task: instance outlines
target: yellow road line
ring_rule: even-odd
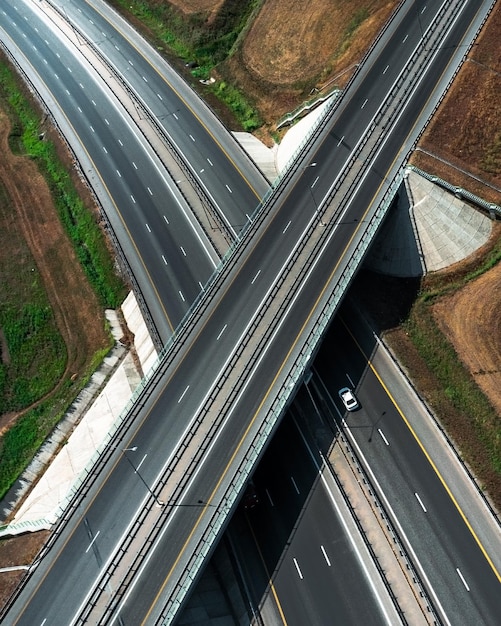
[[[473,529],[469,521],[440,472],[402,410],[377,371],[371,360],[366,354],[346,324],[342,319],[343,324],[364,357],[367,363],[409,430],[444,488],[484,556],[499,582],[501,582],[501,576],[480,540]]]

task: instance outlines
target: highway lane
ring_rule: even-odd
[[[122,248],[133,264],[135,251],[140,260],[133,265],[147,295],[148,290],[160,300],[160,311],[154,320],[164,340],[184,315],[200,290],[200,284],[205,284],[218,262],[218,257],[210,243],[191,222],[182,200],[153,150],[145,146],[135,127],[115,99],[104,93],[92,74],[60,39],[56,39],[35,14],[21,3],[16,12],[9,4],[5,4],[0,14],[5,29],[12,32],[20,49],[28,58],[36,50],[37,71],[44,76],[50,92],[57,95],[58,103],[83,143],[94,168],[93,174],[100,175],[104,185],[113,199],[112,211],[108,211],[108,215]],[[180,248],[179,241],[184,244],[185,255]],[[166,328],[166,319],[170,327]]]
[[[104,94],[101,85],[96,82],[95,72],[89,73],[78,54],[64,38],[56,38],[44,20],[45,12],[34,14],[31,9],[37,9],[37,5],[16,2],[17,10],[5,3],[0,16],[5,19],[5,30],[11,30],[17,44],[27,57],[33,56],[39,75],[44,76],[49,91],[56,96],[61,109],[86,148],[92,167],[88,174],[90,178],[99,174],[102,183],[113,199],[107,212],[115,232],[149,303],[157,327],[164,342],[182,318],[212,273],[218,260],[217,254],[199,227],[193,225],[189,212],[178,191],[151,148],[145,148],[136,128],[113,97]],[[255,204],[255,194],[253,200],[242,208],[249,212]]]
[[[273,376],[272,372],[279,372],[282,363],[277,355],[283,348],[280,344],[280,340],[277,340],[267,346],[267,364],[268,368],[266,372],[262,371],[257,372],[252,382],[253,389],[248,398],[236,401],[232,404],[235,415],[248,415],[255,416],[260,404],[259,397],[263,398],[260,390],[269,389],[269,381]],[[133,589],[126,599],[128,606],[121,606],[121,614],[133,621],[138,621],[141,608],[141,602],[147,603],[154,600],[153,595],[155,591],[150,587],[146,591],[143,586],[141,591]],[[227,438],[222,446],[217,441],[212,452],[214,473],[218,475],[225,463],[220,461],[228,456],[227,449],[228,441],[242,441],[242,435],[248,421],[238,429],[238,424],[232,425],[231,429],[227,426]],[[300,328],[304,317],[304,313],[315,299],[310,291],[301,303],[296,305],[288,314],[287,327],[289,337],[285,339],[286,331],[284,331],[284,342],[290,346],[296,336],[293,333],[291,339],[291,329]],[[276,256],[281,254],[279,247],[280,242],[279,227],[282,234],[287,224],[284,219],[281,223],[281,217],[278,213],[268,230],[276,229],[276,236],[272,239],[277,242],[275,250]],[[154,555],[150,562],[150,571],[158,571],[161,566],[161,559],[172,555],[172,546],[164,545],[158,551],[159,556],[156,560]],[[321,265],[325,258],[319,259],[319,265],[309,283],[309,287],[317,281],[317,284],[323,284],[324,277],[329,275],[329,265]],[[212,320],[209,320],[203,332],[208,337],[215,337],[218,331],[215,327],[209,328]],[[286,204],[290,212],[295,207],[302,206],[301,202],[291,199],[293,191],[287,200]],[[227,292],[224,296],[218,308],[218,313],[224,309],[224,302],[233,301]],[[240,312],[227,317],[218,314],[221,326],[226,319],[238,319]],[[266,252],[257,246],[252,257],[258,258]],[[193,385],[189,385],[190,396],[196,392]],[[195,343],[195,351],[199,355],[207,349],[199,350]],[[246,273],[244,264],[240,271],[242,275]],[[199,398],[207,397],[207,394],[196,394]],[[340,230],[339,227],[336,231],[336,236],[340,238]],[[350,225],[350,221],[344,223],[346,230]],[[353,205],[357,206],[357,196],[353,200]],[[339,247],[342,248],[342,239],[338,239]],[[303,306],[303,315],[298,313]],[[375,180],[380,179],[376,171]],[[370,181],[366,184],[374,185],[374,181]],[[189,412],[196,408],[196,406],[191,406]],[[186,383],[190,379],[183,377]],[[181,391],[182,387],[180,385],[177,391]],[[179,533],[183,529],[179,525]],[[358,220],[363,216],[359,213]],[[331,249],[335,248],[334,241]],[[351,222],[351,229],[355,228]],[[363,191],[360,195],[363,199]],[[285,213],[290,216],[284,208]],[[192,363],[196,368],[197,364]],[[249,274],[247,280],[251,278]],[[177,375],[177,371],[172,381]],[[149,599],[145,596],[149,595]]]
[[[295,239],[304,228],[305,222],[316,219],[315,213],[306,215],[303,209],[310,192],[301,185],[296,185],[287,197],[286,203],[270,222],[252,251],[252,256],[235,274],[214,314],[205,321],[203,332],[190,347],[191,360],[184,358],[165,383],[169,387],[155,405],[155,411],[148,423],[141,431],[141,437],[149,429],[150,440],[169,441],[169,429],[165,423],[176,416],[183,424],[187,424],[212,387],[213,376],[207,377],[207,373],[216,371],[215,364],[224,362],[245,333],[246,321],[253,317],[256,303],[271,286],[284,257],[288,255]],[[334,261],[327,253],[319,257],[313,275],[288,313],[287,325],[281,327],[280,332],[267,346],[267,363],[255,371],[252,383],[233,406],[237,415],[254,416],[263,398],[268,394],[273,373],[282,371],[286,349],[297,337],[295,329],[301,328],[332,270]],[[176,560],[176,546],[171,540],[165,539],[148,564],[148,571],[143,573],[148,582],[147,588],[135,587],[127,598],[127,606],[121,607],[121,616],[132,623],[137,623],[137,614],[151,604],[153,594],[163,585],[161,579],[169,558]],[[213,493],[215,473],[225,468],[230,443],[240,442],[249,422],[242,418],[225,429],[225,440],[216,441],[210,455],[214,462],[210,472],[199,467],[198,493]],[[350,206],[351,218],[329,230],[329,251],[345,250],[352,234],[360,225],[368,198],[373,197],[368,185],[375,183],[366,177],[363,182],[368,188],[361,188]],[[194,510],[187,507],[176,509],[169,529],[182,545],[181,537],[186,535],[186,529]],[[44,606],[40,605],[38,614],[54,615],[54,619],[66,619],[67,604],[50,603]],[[95,506],[113,517],[114,525],[122,521],[114,515],[112,502],[98,494],[94,502]],[[255,259],[265,258],[267,252],[272,261],[269,267],[263,264],[262,273],[257,276]],[[391,149],[380,156],[386,160],[386,165],[381,164],[378,171],[387,172],[388,163],[393,163]],[[156,476],[152,468],[145,465],[149,477]],[[42,585],[36,599],[44,602]],[[270,241],[276,242],[270,255]],[[208,515],[208,507],[201,514]]]
[[[315,365],[340,413],[345,414],[336,392],[342,386],[355,384],[361,409],[345,416],[346,424],[344,429],[352,438],[389,504],[415,555],[419,573],[424,573],[435,595],[433,599],[445,623],[471,623],[494,624],[501,610],[499,577],[480,549],[474,533],[466,524],[455,500],[446,489],[440,476],[407,425],[413,422],[413,412],[405,414],[403,419],[391,395],[392,385],[387,381],[390,391],[384,388],[372,368],[368,367],[367,359],[374,346],[374,337],[359,323],[354,308],[345,308],[346,315],[336,319]],[[336,362],[328,345],[337,347],[335,352],[343,355],[342,362]],[[354,331],[360,344],[355,343]]]
[[[77,3],[65,0],[50,0],[88,39],[94,43],[126,82],[185,157],[187,166],[211,199],[220,217],[235,238],[268,188],[268,183],[227,131],[170,65],[106,4],[98,0]]]
[[[319,469],[323,464],[316,449],[312,449],[292,418],[297,405],[297,399],[293,408],[284,419],[266,452],[253,478],[260,500],[258,505],[245,513],[252,537],[267,573],[265,580],[250,578],[246,583],[253,591],[258,606],[265,594],[271,595],[268,586],[270,580],[288,626],[308,624],[315,625],[369,623],[374,624],[395,623],[399,620],[388,597],[386,603],[376,598],[376,591],[381,593],[381,582],[375,584],[379,577],[362,542],[356,539],[358,532],[350,527],[339,510],[343,508],[327,471]],[[312,407],[303,394],[302,410],[312,413]]]

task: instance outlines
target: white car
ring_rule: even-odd
[[[354,394],[347,386],[339,390],[339,396],[343,403],[347,411],[353,411],[355,410],[360,406]]]

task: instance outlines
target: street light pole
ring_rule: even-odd
[[[168,501],[164,502],[157,497],[139,471],[138,467],[136,467],[126,453],[129,451],[135,452],[139,448],[135,446],[128,448],[122,448],[115,446],[107,446],[113,449],[119,450],[125,458],[146,488],[147,490],[154,499],[158,507],[168,506],[179,507],[211,507],[218,508],[217,505],[205,502],[200,499],[196,503],[190,504],[177,503],[172,501]]]
[[[151,489],[143,477],[125,452],[130,451],[136,452],[138,446],[135,446],[131,448],[120,449],[123,455],[133,469],[148,491],[156,501],[157,506],[162,507],[165,503],[159,499]]]

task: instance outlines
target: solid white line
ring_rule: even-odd
[[[296,558],[293,558],[293,561],[297,570],[299,576],[302,581],[303,577],[303,576],[297,561]]]
[[[255,284],[254,283],[260,274],[261,272],[261,268],[256,274],[253,279],[252,278],[251,284]]]
[[[381,429],[379,428],[378,427],[378,431],[381,437],[387,446],[389,446],[389,442],[388,441],[384,435]]]
[[[190,386],[191,385],[187,385],[187,386],[178,400],[178,403],[180,403],[187,392]]]
[[[298,495],[299,493],[300,495],[300,491],[298,487],[296,482],[295,481],[293,476],[290,477],[294,487]]]
[[[465,587],[468,592],[470,591],[470,589],[460,570],[458,569],[460,568],[456,568],[456,570],[461,580]]]
[[[417,492],[414,493],[416,494],[414,494],[424,512],[427,513],[427,510],[424,505]]]
[[[324,473],[323,468],[323,463],[321,467],[317,460],[316,454],[312,450],[301,431],[299,431],[313,464],[316,468],[320,479],[344,530],[344,533],[351,545],[366,579],[371,587],[373,595],[378,603],[382,613],[385,616],[387,624],[391,624],[392,621],[374,585],[373,577],[369,572],[367,564],[363,558],[358,545],[348,525],[345,517],[341,512],[336,496],[332,492]]]
[[[331,563],[325,550],[323,545],[321,545],[321,550],[326,561],[329,567],[331,567]]]
[[[92,540],[85,552],[86,554],[90,550],[93,544],[96,540],[100,533],[100,531],[98,531]],[[458,571],[459,573],[459,570]]]
[[[226,323],[220,332],[217,336],[216,340],[218,341],[223,334],[227,327],[227,325]]]

